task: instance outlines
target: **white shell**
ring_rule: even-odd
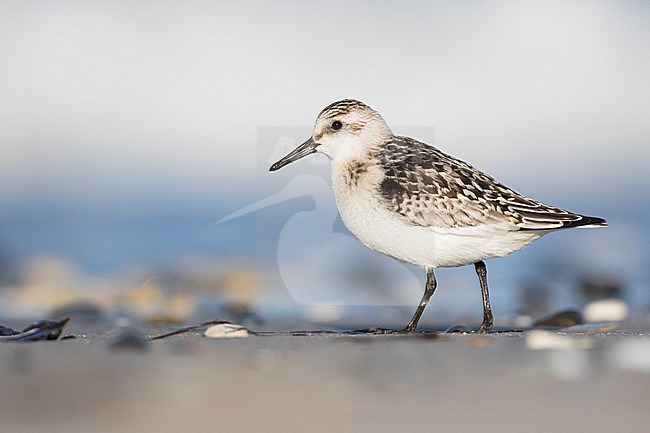
[[[233,324],[218,324],[210,327],[205,330],[204,336],[210,338],[244,338],[249,336],[249,332],[244,326]]]

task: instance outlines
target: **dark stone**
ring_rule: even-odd
[[[536,321],[532,325],[533,328],[564,328],[579,325],[585,323],[581,313],[575,310],[566,310],[546,316]]]
[[[148,349],[149,344],[145,336],[138,330],[130,328],[127,328],[120,330],[109,345],[109,349],[113,350],[136,351],[143,351]]]

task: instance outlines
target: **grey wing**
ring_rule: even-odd
[[[576,214],[532,200],[501,184],[488,175],[457,159],[440,151],[434,147],[407,137],[395,137],[392,141],[384,145],[377,156],[386,174],[380,185],[381,193],[388,207],[414,224],[427,227],[454,228],[470,227],[487,224],[500,224],[509,226],[509,230],[550,230],[589,225],[606,225],[603,219]]]

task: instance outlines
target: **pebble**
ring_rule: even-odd
[[[15,335],[19,333],[19,331],[12,329],[12,328],[0,325],[0,336],[11,336]]]
[[[204,336],[210,338],[244,338],[249,336],[248,329],[240,325],[224,323],[225,324],[220,324],[214,325],[206,329]]]
[[[573,310],[566,310],[546,316],[532,323],[532,328],[563,328],[583,324],[584,320],[580,312]]]
[[[629,311],[628,307],[622,300],[612,298],[610,299],[603,299],[591,302],[584,307],[583,314],[587,322],[620,322],[627,318]]]
[[[109,349],[113,350],[128,351],[143,351],[148,349],[149,343],[143,334],[135,328],[126,328],[118,331],[115,337],[113,337],[112,341],[109,345]]]
[[[25,341],[48,340],[56,340],[60,337],[63,327],[69,322],[69,317],[60,321],[48,320],[40,320],[28,326],[19,332],[7,327],[2,326],[0,330],[0,342],[16,342]]]
[[[526,336],[526,346],[532,350],[556,350],[579,349],[590,349],[594,347],[595,343],[594,339],[589,337],[569,336],[547,331],[535,330],[530,332]]]
[[[619,324],[616,322],[600,322],[596,323],[588,323],[565,328],[560,330],[564,333],[586,333],[590,332],[592,333],[597,332],[602,333],[615,331],[619,328]]]

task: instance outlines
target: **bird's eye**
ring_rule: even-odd
[[[337,131],[341,129],[342,127],[342,123],[339,121],[334,121],[331,125],[331,129],[335,131]]]

